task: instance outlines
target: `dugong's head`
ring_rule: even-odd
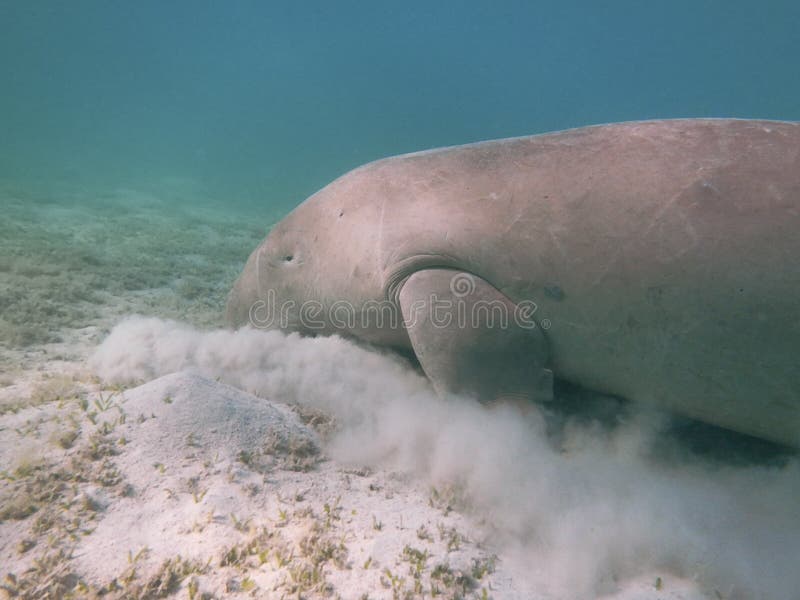
[[[356,310],[366,302],[382,296],[378,251],[382,200],[375,177],[370,176],[371,165],[367,165],[341,177],[309,198],[273,227],[265,239],[250,256],[228,299],[227,320],[233,326],[251,325],[256,327],[310,333],[350,333],[342,320],[335,318],[335,324],[331,322],[331,315],[345,316],[349,306]]]

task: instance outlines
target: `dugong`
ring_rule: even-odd
[[[484,401],[499,398],[550,399],[554,377],[598,392],[648,404],[737,431],[800,447],[800,122],[729,119],[690,119],[619,123],[431,150],[378,160],[343,175],[306,200],[278,223],[250,256],[228,299],[227,314],[232,325],[270,326],[313,334],[345,334],[373,344],[412,351],[437,391],[466,393]]]

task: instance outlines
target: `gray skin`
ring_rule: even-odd
[[[318,334],[347,334],[377,345],[413,350],[437,391],[470,393],[484,400],[506,397],[548,399],[552,393],[552,375],[594,391],[638,401],[737,431],[800,447],[800,123],[767,121],[704,119],[622,123],[434,150],[379,160],[349,172],[306,200],[277,225],[249,259],[229,298],[228,319],[234,326],[265,319],[253,308],[314,301],[322,312],[309,321],[292,310],[280,327]],[[435,299],[466,303],[496,301],[512,311],[524,301],[535,302],[534,326],[434,322],[429,310]],[[342,299],[357,308],[355,323],[342,324],[333,310]],[[383,323],[364,317],[369,301],[389,307]],[[452,285],[458,274],[469,274],[467,296]]]

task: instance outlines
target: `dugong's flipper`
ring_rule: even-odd
[[[540,328],[531,322],[520,322],[520,310],[511,300],[483,279],[467,273],[444,269],[425,269],[412,274],[403,285],[398,296],[404,321],[414,350],[423,369],[438,392],[468,393],[484,401],[511,399],[552,400],[552,372],[544,367],[549,356],[547,341]]]

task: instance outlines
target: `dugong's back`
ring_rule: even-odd
[[[730,428],[794,445],[800,445],[800,129],[799,123],[713,119],[662,121],[610,125],[414,154],[375,163],[364,168],[383,183],[380,261],[387,287],[412,271],[435,266],[466,270],[488,281],[514,301],[529,299],[538,303],[537,317],[551,324],[547,332],[555,375],[599,390],[650,403]]]

